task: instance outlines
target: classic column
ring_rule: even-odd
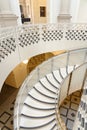
[[[71,0],[60,0],[60,9],[58,17],[58,21],[61,22],[70,22],[71,17],[70,14],[70,8]]]
[[[21,10],[16,8],[18,8],[17,1],[18,0],[13,0],[13,4],[12,5],[12,0],[0,0],[0,26],[2,27],[9,26],[13,26],[18,24],[22,22],[18,22],[17,19],[19,18],[19,14],[18,10]]]
[[[0,0],[0,13],[11,13],[9,0]]]

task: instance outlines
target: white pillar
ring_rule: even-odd
[[[57,23],[58,22],[57,18],[59,13],[60,1],[61,0],[47,0],[47,22],[50,23]]]
[[[69,14],[70,12],[69,13],[70,9],[70,0],[61,0],[60,9],[60,14]]]
[[[61,4],[60,2],[60,10],[58,18],[59,23],[60,22],[70,22],[71,17],[70,14],[70,8],[71,0],[60,0]]]
[[[18,25],[19,24],[20,26],[21,22],[20,11],[19,4],[18,0],[0,0],[0,26],[3,26],[1,27],[6,26],[11,26]]]
[[[21,16],[20,7],[19,0],[10,0],[11,12],[17,16],[18,17],[17,22],[18,25],[21,25]]]
[[[2,14],[7,13],[11,13],[10,4],[9,0],[0,0],[0,13],[4,13]]]

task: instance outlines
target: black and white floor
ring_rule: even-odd
[[[76,113],[77,112],[81,97],[82,92],[80,91],[75,91],[77,92],[73,93],[64,100],[60,107],[60,114],[62,119],[65,123],[68,129],[69,130],[73,130],[70,128],[73,128],[73,124],[75,119]]]

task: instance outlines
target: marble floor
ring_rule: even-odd
[[[77,112],[81,97],[82,92],[80,91],[75,91],[77,92],[73,93],[64,100],[60,107],[60,112],[62,120],[64,121],[66,125],[68,130],[73,130],[70,128],[73,128],[73,124],[75,119],[76,113]]]
[[[0,130],[13,130],[13,114],[14,106],[15,98],[18,92],[18,89],[14,89],[14,88],[11,89],[9,85],[8,87],[7,85],[6,89],[2,91],[5,91],[6,94],[2,95],[4,94],[1,95],[0,93]],[[68,129],[68,130],[72,130],[70,129],[72,128],[76,113],[80,101],[81,93],[82,92],[78,91],[74,93],[73,94],[66,98],[60,107],[60,113],[62,118],[66,125]],[[7,87],[9,88],[8,90]]]
[[[17,96],[18,89],[11,87],[7,85],[4,85],[4,88],[3,86],[4,90],[2,90],[1,94],[0,95],[0,130],[13,130],[13,115],[14,105],[16,94]]]

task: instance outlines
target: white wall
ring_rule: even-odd
[[[86,16],[87,8],[87,0],[71,0],[70,9],[70,15],[72,16],[71,21],[73,23],[82,23],[80,22],[84,23],[87,23],[87,14]],[[47,0],[47,9],[48,19],[47,17],[48,23],[57,23],[58,22],[57,19],[58,14],[59,15],[61,0]]]
[[[76,23],[87,23],[87,14],[86,16],[87,8],[87,0],[72,0],[71,2],[70,13],[72,17],[71,22]]]
[[[85,23],[83,22],[87,23],[87,0],[80,0],[79,10],[77,20],[77,22],[80,22]]]
[[[16,21],[16,24],[21,25],[21,15],[20,15],[19,0],[0,0],[0,14],[3,14],[3,17],[5,17],[6,18],[6,20],[9,19],[8,21],[5,21],[5,22],[9,22],[11,26],[11,23],[13,23],[13,21]],[[4,22],[4,19],[3,19],[3,22]],[[12,24],[12,26],[14,25]],[[18,17],[18,19],[17,18]],[[12,21],[12,22],[11,22]]]
[[[12,13],[16,15],[17,17],[18,15],[18,20],[17,21],[18,25],[21,25],[21,16],[19,4],[19,0],[10,0],[10,4]]]
[[[11,13],[10,10],[11,12],[10,8],[11,10],[9,0],[0,0],[0,13]]]
[[[71,22],[77,23],[75,22],[77,22],[77,18],[79,9],[80,0],[71,0],[70,11],[71,17],[72,15]]]

